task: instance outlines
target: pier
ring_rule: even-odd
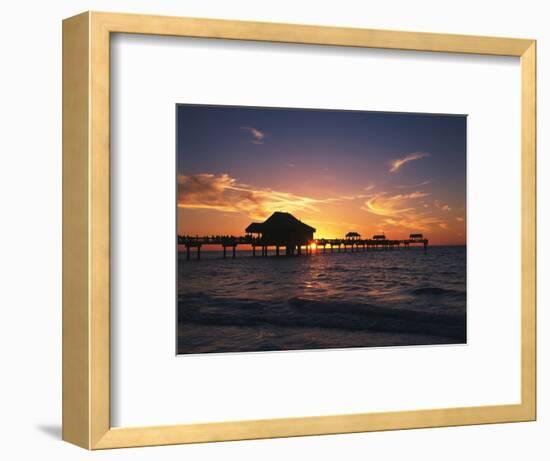
[[[422,237],[412,237],[412,233],[408,239],[399,240],[380,238],[363,239],[359,238],[325,239],[313,239],[305,244],[291,245],[284,245],[279,242],[272,242],[252,236],[178,236],[178,244],[185,246],[187,260],[191,259],[191,253],[195,253],[196,259],[200,259],[202,246],[207,245],[219,246],[223,251],[223,258],[236,258],[237,249],[238,245],[250,245],[252,249],[252,257],[266,257],[270,255],[277,256],[307,256],[316,254],[339,253],[353,253],[373,251],[385,251],[407,249],[412,245],[423,246],[424,252],[427,252],[429,240]]]
[[[398,250],[402,247],[408,248],[412,245],[423,245],[424,253],[427,253],[428,240],[418,233],[410,234],[408,239],[400,240],[389,239],[383,234],[378,234],[369,239],[362,239],[360,234],[354,231],[347,232],[345,238],[317,239],[313,237],[316,229],[302,222],[289,213],[281,212],[274,212],[264,223],[252,223],[245,229],[246,235],[238,236],[219,235],[215,236],[200,236],[178,235],[178,244],[186,246],[186,260],[190,260],[193,248],[196,254],[196,259],[200,259],[202,245],[217,245],[223,249],[223,259],[228,258],[228,248],[232,258],[236,258],[237,246],[242,245],[250,245],[252,249],[252,256],[256,258],[259,248],[261,257],[268,257],[270,249],[276,258],[283,254],[287,256],[306,256],[321,253],[349,252],[354,253],[376,250]]]

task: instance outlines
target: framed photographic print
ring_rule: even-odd
[[[89,449],[93,449],[535,420],[536,413],[535,236],[536,47],[532,40],[87,12],[63,21],[63,439]]]

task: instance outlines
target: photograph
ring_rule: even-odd
[[[466,146],[467,116],[457,115],[177,104],[176,110],[177,134],[177,354],[299,350],[362,347],[462,344],[467,342],[466,275]]]

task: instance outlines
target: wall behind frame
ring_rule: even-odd
[[[111,451],[92,454],[60,441],[61,403],[61,19],[89,9],[97,10],[348,26],[533,38],[538,39],[538,152],[549,152],[549,135],[539,128],[550,124],[545,85],[550,71],[550,55],[545,45],[550,41],[544,2],[532,0],[507,4],[491,0],[481,3],[469,0],[442,3],[432,0],[382,2],[314,2],[286,0],[259,2],[240,0],[229,2],[210,0],[182,2],[160,1],[97,0],[50,3],[23,0],[4,5],[1,37],[3,61],[0,90],[1,151],[0,187],[3,214],[0,244],[1,305],[3,316],[0,344],[3,351],[3,376],[0,403],[4,416],[0,421],[4,451],[9,459],[37,457],[77,460],[100,456],[104,459],[197,459],[279,459],[291,456],[299,450],[317,459],[364,459],[366,455],[374,459],[464,460],[478,458],[543,460],[548,452],[546,436],[550,429],[550,401],[545,390],[550,387],[550,338],[539,333],[539,421],[535,423],[511,424],[349,435]],[[550,159],[539,154],[539,236],[550,233],[550,221],[546,213],[550,191]],[[550,329],[550,315],[544,307],[550,305],[550,290],[540,282],[538,304],[539,332]],[[545,281],[550,275],[550,243],[539,237],[539,281]]]

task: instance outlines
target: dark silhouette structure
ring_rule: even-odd
[[[356,240],[360,239],[361,235],[359,233],[352,231],[350,232],[348,232],[345,237],[350,240]]]
[[[373,240],[386,240],[386,238],[384,234],[373,235]]]
[[[309,244],[313,239],[313,235],[316,229],[302,222],[289,213],[283,212],[274,212],[267,220],[262,223],[252,223],[245,229],[245,233],[257,236],[261,242],[264,242],[274,246],[295,247]]]

